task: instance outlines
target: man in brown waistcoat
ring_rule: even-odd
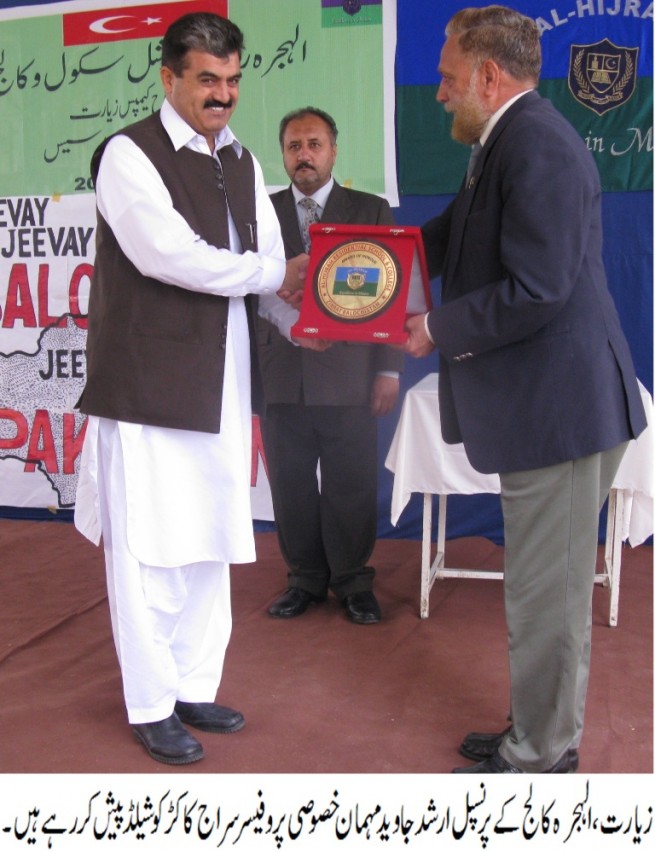
[[[227,126],[238,99],[243,35],[232,22],[211,13],[192,13],[171,24],[163,40],[161,77],[166,97],[160,111],[107,139],[94,154],[92,165],[98,208],[96,261],[90,297],[86,384],[79,406],[89,416],[76,503],[76,526],[94,542],[103,539],[113,634],[121,670],[129,724],[152,758],[168,764],[187,764],[203,757],[203,747],[182,723],[203,731],[231,733],[244,726],[243,714],[215,703],[231,627],[229,563],[253,562],[255,554],[250,507],[251,395],[257,388],[251,332],[258,294],[275,293],[292,301],[305,275],[306,257],[286,263],[277,217],[267,196],[260,165]]]

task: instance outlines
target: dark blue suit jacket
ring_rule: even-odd
[[[541,468],[608,449],[639,434],[646,425],[632,360],[607,284],[602,261],[601,189],[595,162],[579,135],[551,104],[534,91],[519,98],[501,117],[483,148],[471,179],[441,216],[424,224],[423,233],[430,276],[442,275],[442,303],[429,314],[428,325],[440,351],[440,402],[443,438],[449,443],[463,441],[471,464],[481,472],[506,472]]]

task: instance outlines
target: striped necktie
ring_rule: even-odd
[[[309,226],[313,223],[319,220],[318,211],[318,206],[317,202],[307,197],[300,200],[298,204],[301,209],[301,220],[300,218],[301,233],[305,250],[308,254],[310,248]]]

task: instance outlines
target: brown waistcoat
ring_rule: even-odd
[[[87,380],[79,405],[82,412],[116,420],[213,433],[219,433],[229,298],[190,291],[142,275],[123,253],[110,227],[98,212],[96,242],[96,260],[90,293],[87,347]],[[246,148],[239,159],[231,145],[221,150],[225,194],[220,186],[220,167],[212,157],[183,148],[176,152],[157,113],[119,132],[133,140],[154,164],[171,196],[175,208],[202,239],[218,248],[230,248],[225,195],[244,250],[256,251],[256,214],[253,161]],[[258,397],[259,377],[251,333],[253,388]],[[95,179],[107,139],[92,156],[92,174]],[[250,328],[255,307],[255,296],[246,296]]]

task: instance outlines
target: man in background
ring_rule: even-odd
[[[267,411],[262,426],[279,545],[288,567],[288,588],[268,607],[270,616],[287,619],[301,615],[311,603],[321,603],[330,589],[343,605],[347,617],[356,624],[374,624],[382,617],[373,589],[374,570],[368,563],[377,535],[377,417],[388,413],[397,402],[404,353],[384,345],[337,342],[321,350],[307,348],[307,340],[291,341],[289,332],[299,313],[289,308],[286,326],[281,332],[266,322],[260,332],[259,347]],[[279,140],[290,187],[271,196],[281,227],[287,259],[309,252],[308,229],[311,222],[377,225],[393,225],[389,204],[378,196],[341,187],[331,175],[337,156],[337,127],[331,115],[309,106],[286,115],[280,123]],[[266,314],[266,298],[260,300],[260,313]],[[316,475],[320,462],[320,486]]]
[[[590,662],[592,598],[598,539],[598,518],[628,441],[639,435],[646,423],[631,356],[608,290],[602,260],[601,186],[593,158],[577,133],[536,90],[541,64],[538,26],[532,19],[502,6],[462,9],[448,23],[439,68],[441,79],[437,98],[453,116],[452,137],[473,147],[469,171],[456,198],[442,215],[424,225],[423,234],[430,276],[442,275],[442,305],[407,322],[409,354],[421,357],[438,348],[440,355],[439,390],[442,432],[447,443],[463,442],[470,462],[479,472],[500,474],[505,540],[505,607],[508,632],[511,693],[511,726],[500,733],[469,733],[459,750],[476,763],[453,771],[468,773],[569,773],[577,769]]]

